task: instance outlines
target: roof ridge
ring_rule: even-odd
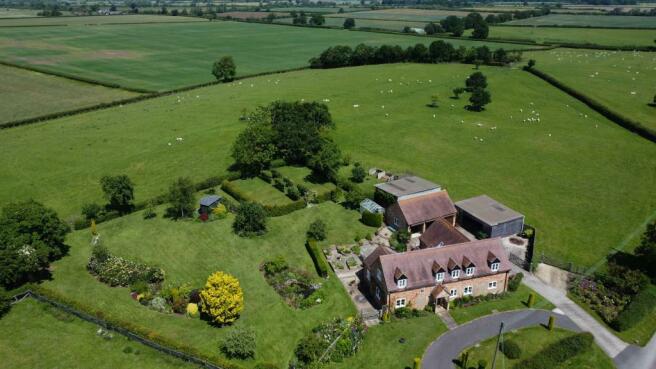
[[[501,239],[499,236],[494,238],[490,238],[477,240],[448,245],[439,248],[435,247],[410,251],[402,253],[395,253],[380,255],[380,258],[391,256],[397,256],[399,257],[407,255],[416,255],[424,253],[429,253],[436,252],[436,250],[449,250],[455,247],[463,245],[467,245],[476,247],[483,244],[488,243],[492,241],[496,241]]]

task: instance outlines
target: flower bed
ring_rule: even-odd
[[[283,257],[278,257],[273,260],[267,261],[263,263],[261,269],[263,272],[266,280],[290,307],[305,309],[324,302],[325,296],[321,289],[321,283],[314,281],[310,274],[305,271],[289,267],[289,266]]]
[[[333,362],[340,362],[345,358],[353,355],[360,349],[366,331],[366,327],[360,318],[352,318],[350,317],[346,319],[337,318],[322,324],[314,328],[311,333],[302,339],[299,343],[295,351],[297,363],[293,363],[289,366],[300,369],[309,368],[318,368],[322,363]]]

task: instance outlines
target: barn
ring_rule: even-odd
[[[524,220],[524,216],[516,211],[509,208],[486,195],[482,195],[454,203],[458,212],[457,218],[460,225],[473,234],[480,238],[485,237],[505,237],[523,232]]]

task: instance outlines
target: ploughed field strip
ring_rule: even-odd
[[[152,90],[167,90],[212,81],[211,66],[216,59],[224,55],[231,55],[237,63],[237,76],[303,67],[308,66],[308,60],[331,46],[342,44],[354,46],[360,43],[374,45],[387,44],[409,46],[420,42],[428,44],[432,39],[379,33],[266,25],[225,21],[180,23],[178,24],[150,24],[65,27],[0,28],[0,53],[2,60],[36,67],[46,71],[62,72],[100,81],[115,83],[128,87]],[[484,43],[493,49],[509,46],[501,43]],[[455,45],[476,46],[481,42],[469,42],[465,40]]]
[[[455,64],[439,65],[396,64],[326,70],[311,70],[261,77],[204,88],[124,106],[7,130],[0,136],[1,172],[8,178],[0,184],[0,203],[33,198],[55,208],[65,218],[79,213],[82,204],[103,201],[98,179],[107,174],[127,174],[135,183],[136,201],[144,201],[165,192],[173,177],[188,176],[197,181],[223,173],[232,162],[229,149],[244,125],[239,119],[241,111],[276,100],[326,101],[337,125],[335,141],[366,167],[374,166],[397,172],[412,172],[444,185],[455,201],[484,193],[526,214],[526,222],[540,230],[540,249],[550,255],[588,266],[625,239],[656,207],[653,190],[656,149],[653,144],[606,120],[581,103],[530,74],[514,69],[481,67],[487,78],[493,101],[482,113],[466,111],[467,96],[450,100],[451,89],[463,85],[473,66]],[[439,95],[439,108],[426,107],[434,93]],[[47,159],[48,170],[42,170]]]

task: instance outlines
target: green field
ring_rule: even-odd
[[[370,28],[390,30],[399,32],[403,30],[405,26],[421,28],[423,29],[426,25],[426,22],[399,21],[393,20],[363,19],[355,19],[356,28]],[[325,26],[343,27],[345,18],[329,17],[325,17]],[[285,23],[289,24],[292,23],[293,18],[282,18],[274,20],[278,23]]]
[[[569,337],[575,334],[574,332],[560,328],[556,328],[551,332],[542,326],[526,328],[509,332],[505,332],[503,339],[507,341],[512,340],[520,346],[522,353],[519,359],[509,359],[499,352],[497,356],[497,365],[505,364],[505,367],[511,368],[522,360],[533,356],[537,354],[547,346],[564,338]],[[594,342],[592,348],[589,352],[585,352],[559,364],[557,369],[614,369],[615,366],[612,361]],[[479,343],[475,347],[470,348],[469,363],[477,364],[479,360],[484,359],[491,365],[497,342],[496,336]]]
[[[608,46],[650,46],[654,45],[655,32],[651,30],[621,29],[567,28],[539,27],[501,27],[490,27],[489,38],[510,39],[514,40],[533,41],[539,43],[563,43],[586,44],[594,44]],[[467,31],[467,35],[472,31]]]
[[[19,9],[0,7],[0,19],[5,18],[19,18],[32,17],[36,17],[39,10],[33,9]]]
[[[7,369],[58,368],[136,369],[172,369],[177,368],[188,369],[199,367],[158,352],[151,348],[135,342],[115,333],[111,339],[106,339],[96,334],[99,327],[32,299],[27,299],[13,306],[9,314],[0,319],[0,368]]]
[[[304,167],[284,166],[286,167],[275,168],[282,176],[287,178],[291,180],[295,184],[300,184],[306,187],[311,191],[315,191],[317,195],[321,195],[331,191],[335,189],[336,187],[332,182],[318,183],[311,181],[309,177],[311,173],[310,169]]]
[[[355,45],[359,43],[378,45],[385,43],[406,46],[429,41],[424,38],[367,32],[352,32],[344,30],[317,29],[224,21],[200,23],[73,27],[0,28],[0,53],[5,60],[37,66],[42,69],[64,72],[132,87],[156,90],[163,90],[211,81],[214,77],[210,74],[212,62],[224,55],[232,55],[237,65],[237,75],[245,75],[306,66],[310,58],[316,56],[328,47],[339,44]],[[478,45],[482,43],[462,41],[453,44]],[[486,43],[492,48],[503,47],[504,44]],[[159,42],[163,33],[167,35],[165,43]]]
[[[330,14],[326,17],[352,18],[357,19],[401,20],[406,21],[423,21],[421,22],[438,21],[444,19],[448,16],[453,15],[460,17],[466,16],[470,12],[464,11],[438,10],[420,9],[396,8],[394,9],[390,9],[366,11],[362,11],[351,13]],[[490,13],[480,13],[484,17]]]
[[[259,178],[251,178],[249,179],[241,179],[232,182],[237,188],[245,193],[255,201],[263,205],[286,205],[292,202],[285,194],[278,190],[268,183]]]
[[[190,176],[195,182],[224,172],[232,162],[229,153],[232,142],[245,125],[239,121],[240,111],[276,100],[330,100],[328,105],[336,123],[335,141],[366,168],[373,166],[396,172],[411,172],[443,184],[455,201],[485,193],[526,215],[527,221],[539,230],[538,250],[580,264],[590,265],[636,230],[656,208],[653,186],[656,181],[656,146],[608,121],[579,102],[528,73],[507,68],[480,68],[488,76],[493,102],[484,113],[465,111],[466,98],[450,100],[451,89],[461,85],[473,67],[459,64],[439,65],[398,64],[327,70],[310,70],[273,76],[265,76],[234,83],[199,89],[180,95],[180,103],[175,95],[100,111],[7,130],[0,137],[0,170],[6,179],[0,183],[0,204],[32,197],[56,209],[65,218],[78,214],[83,203],[104,201],[98,182],[102,175],[126,173],[136,183],[136,201],[143,201],[164,192],[176,176]],[[532,109],[541,114],[542,123],[522,123]],[[434,93],[441,95],[439,109],[425,107]]]
[[[113,15],[111,16],[71,16],[49,17],[44,17],[24,19],[0,19],[0,28],[5,27],[47,26],[73,26],[92,25],[115,24],[152,23],[168,23],[191,22],[207,22],[207,19],[198,18],[177,16],[179,17],[156,15]]]
[[[524,25],[533,26],[548,25],[590,27],[603,27],[626,28],[656,28],[656,18],[647,16],[617,16],[595,15],[582,15],[560,14],[550,14],[545,16],[515,20],[505,23],[511,25]]]
[[[654,78],[656,74],[656,54],[647,52],[629,52],[599,51],[572,49],[557,49],[548,51],[525,53],[525,59],[534,58],[537,62],[536,67],[572,87],[599,101],[616,112],[633,119],[652,129],[656,129],[656,108],[647,105],[654,98]]]
[[[281,255],[293,266],[314,273],[314,265],[304,246],[306,230],[311,222],[321,218],[327,225],[327,239],[324,243],[343,243],[353,239],[355,235],[374,231],[358,222],[359,212],[346,210],[331,201],[287,215],[269,219],[269,232],[262,237],[241,238],[232,233],[232,218],[205,223],[190,221],[174,221],[162,218],[163,208],[156,209],[160,216],[146,221],[139,212],[98,226],[98,230],[104,244],[111,252],[124,257],[161,266],[166,272],[166,283],[178,284],[186,282],[193,286],[202,286],[209,274],[219,270],[229,272],[238,278],[244,293],[245,308],[234,327],[250,327],[255,330],[257,343],[256,360],[276,363],[281,367],[291,359],[296,342],[312,327],[335,316],[351,316],[356,313],[351,301],[339,280],[334,276],[322,281],[326,297],[323,303],[306,310],[295,310],[289,307],[267,283],[258,268],[264,260]],[[156,312],[140,305],[131,298],[127,288],[112,288],[99,282],[85,270],[90,254],[90,235],[88,229],[71,234],[66,241],[71,245],[70,255],[54,264],[53,280],[44,283],[43,287],[57,292],[101,311],[108,317],[121,319],[146,328],[184,345],[193,347],[208,355],[218,355],[218,345],[221,339],[231,328],[215,328],[201,320]],[[249,360],[243,364],[251,368],[256,362]]]
[[[0,65],[0,123],[74,109],[131,97],[139,95],[131,92],[78,82],[54,76],[7,66]]]
[[[294,11],[298,12],[315,13],[338,13],[340,8],[344,10],[344,12],[355,12],[359,11],[359,8],[350,8],[345,5],[344,6],[324,7],[302,7],[304,6],[296,7],[275,7],[270,9],[271,11],[278,12],[290,12]]]

